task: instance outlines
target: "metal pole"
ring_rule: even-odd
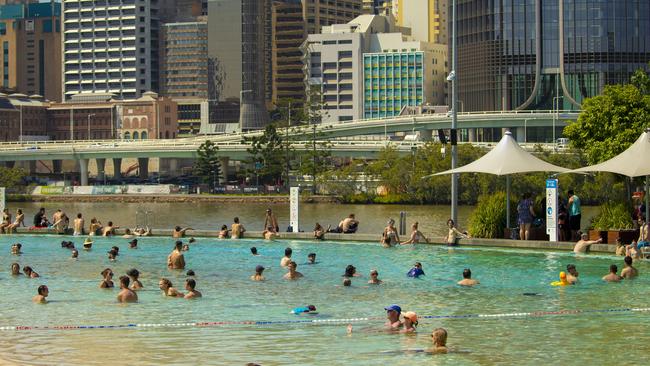
[[[288,105],[288,121],[286,129],[286,181],[285,185],[287,190],[289,189],[290,185],[290,162],[289,141],[289,130],[291,122],[291,102],[289,102]]]
[[[452,105],[452,121],[451,128],[453,132],[457,127],[457,90],[456,86],[457,46],[457,0],[452,0],[452,62],[451,69]],[[457,222],[458,210],[457,204],[458,188],[458,179],[457,174],[451,174],[451,219],[455,222]],[[451,169],[455,169],[457,165],[457,147],[452,141],[451,150]]]
[[[650,204],[649,206],[650,200],[650,175],[646,175],[645,190],[645,204],[646,206],[645,211],[645,215],[646,225],[648,224],[648,220],[650,217]]]
[[[19,140],[22,144],[23,140],[23,109],[21,104],[20,107],[20,133]]]
[[[75,108],[71,107],[70,114],[70,140],[73,141],[74,141],[74,109]]]
[[[510,214],[511,216],[510,209],[510,197],[511,183],[511,179],[510,175],[506,175],[506,216],[507,214],[506,220],[506,224],[507,228],[510,228]]]

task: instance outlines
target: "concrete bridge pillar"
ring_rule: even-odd
[[[58,174],[62,173],[62,160],[52,160],[52,172],[56,174]]]
[[[179,164],[179,159],[171,158],[172,159],[168,159],[169,167],[168,172],[169,170],[169,175],[174,176],[180,175],[178,174]]]
[[[219,178],[219,184],[226,184],[228,180],[228,172],[229,158],[227,157],[221,157],[220,159],[221,171],[221,175]]]
[[[422,130],[418,132],[420,133],[420,139],[423,141],[431,141],[432,139],[433,134],[433,130]]]
[[[473,143],[473,142],[477,142],[476,139],[476,130],[477,129],[471,128],[469,129],[468,130],[468,142]]]
[[[105,169],[106,159],[104,158],[98,158],[96,159],[97,169],[97,180],[103,184],[105,180]]]
[[[37,162],[36,160],[33,160],[29,161],[29,174],[35,174],[36,172],[37,166]]]
[[[4,163],[5,167],[10,168],[14,168],[15,166],[15,161],[7,161]]]
[[[526,131],[524,127],[516,127],[515,129],[516,141],[519,143],[525,143],[527,140],[525,134]]]
[[[149,158],[138,158],[139,174],[140,179],[147,179],[149,174],[148,169],[149,162]]]
[[[88,186],[88,167],[89,159],[78,159],[80,170],[80,182],[81,186]]]
[[[113,167],[114,171],[113,175],[113,179],[117,180],[121,180],[122,179],[121,170],[122,159],[120,158],[113,158]]]

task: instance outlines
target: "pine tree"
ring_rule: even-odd
[[[207,184],[211,183],[216,186],[221,176],[221,166],[218,153],[218,146],[208,139],[198,148],[197,153],[198,156],[193,168],[194,175],[200,178],[203,183]]]

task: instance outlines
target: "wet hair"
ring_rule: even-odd
[[[94,217],[93,217],[90,222],[92,223],[96,223],[97,221],[98,220]]]
[[[293,261],[291,261],[288,263],[288,267],[295,266],[293,267],[297,267],[297,263]]]
[[[235,222],[233,223],[239,223],[239,218],[238,217],[234,217],[233,221]]]
[[[128,288],[130,283],[130,278],[127,276],[120,276],[119,280],[121,285],[122,285],[126,288]]]
[[[344,275],[346,277],[352,277],[356,272],[356,267],[355,267],[351,264],[346,267]]]
[[[22,209],[17,209],[17,213],[20,214],[22,214],[22,212],[23,214]]]
[[[161,278],[161,280],[159,280],[169,287],[173,287],[173,285],[171,281],[169,279],[165,278]]]
[[[346,278],[343,281],[343,286],[351,286],[352,281],[350,280],[352,279]]]
[[[471,277],[471,270],[469,268],[465,268],[463,271],[463,278],[468,279],[472,278]]]
[[[186,279],[186,283],[193,291],[196,285],[196,281],[193,279]]]
[[[373,274],[377,274],[378,276],[378,271],[376,269],[372,269],[370,272],[371,276]]]
[[[104,277],[105,277],[110,273],[112,273],[112,270],[109,268],[107,268],[100,272],[100,274]]]
[[[221,230],[228,230],[228,226],[224,224],[223,226],[222,224]]]
[[[324,228],[318,223],[316,223],[315,226],[314,231],[318,230],[322,230]]]
[[[626,256],[624,259],[624,263],[630,266],[632,265],[633,261],[632,257],[630,256]]]
[[[45,210],[45,208],[41,207],[39,210],[39,212],[44,212]]]
[[[306,307],[310,310],[308,311],[316,311],[316,307],[313,305],[309,305]]]
[[[111,249],[115,251],[116,255],[119,254],[119,247],[115,246],[114,245]]]
[[[355,218],[355,214],[354,213],[350,213],[352,214],[349,214],[349,218]]]
[[[29,272],[29,273],[33,272],[33,269],[29,266],[24,266],[23,268],[23,272],[25,273]]]
[[[288,247],[285,250],[285,256],[290,257],[292,254],[292,249]]]
[[[195,272],[192,270],[188,270],[186,274],[188,276],[195,276]]]
[[[250,250],[252,254],[257,254],[258,252],[257,253],[257,248],[255,247],[251,247]]]
[[[443,346],[447,345],[446,344],[448,332],[443,328],[436,328],[432,333],[432,337],[434,341],[434,342],[438,343]]]
[[[610,272],[613,273],[617,273],[618,269],[617,265],[613,264],[611,265],[610,266]]]
[[[176,226],[175,229],[175,231],[181,231],[181,227],[180,226]]]
[[[183,245],[182,241],[179,240],[175,242],[175,249],[181,249]]]
[[[310,257],[316,257],[316,253],[309,253],[307,257],[309,258]]]
[[[37,290],[37,291],[39,295],[43,295],[46,290],[48,290],[47,286],[45,285],[40,285]]]
[[[192,239],[191,237],[188,241],[189,243],[193,243],[196,242],[196,239],[192,237]]]
[[[134,268],[133,268],[129,270],[125,273],[129,276],[137,279],[138,278],[140,274],[138,270]]]
[[[82,214],[80,213],[78,213],[77,216],[77,218],[82,218]]]
[[[575,265],[573,264],[569,264],[566,266],[566,270],[569,272],[571,272],[571,271],[576,269]]]
[[[112,249],[107,252],[107,253],[114,258],[118,255],[118,252],[114,250],[116,249]]]
[[[16,267],[18,268],[18,272],[20,272],[20,265],[16,262],[15,262],[11,264],[11,268],[13,272],[13,268]]]

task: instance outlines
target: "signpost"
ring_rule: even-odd
[[[290,187],[290,225],[292,229],[292,232],[299,232],[299,187]]]
[[[546,179],[546,230],[549,237],[549,241],[554,242],[558,240],[557,216],[558,200],[558,179]]]
[[[4,187],[0,187],[0,212],[4,211],[4,210],[6,206],[6,200],[5,189]]]

